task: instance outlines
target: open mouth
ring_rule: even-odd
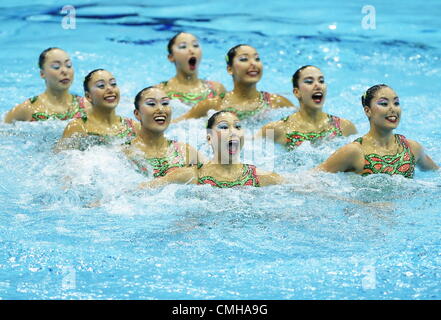
[[[322,102],[323,98],[323,93],[321,92],[317,92],[312,95],[312,100],[316,103],[318,104]]]
[[[247,75],[252,77],[256,77],[258,76],[260,72],[257,70],[250,70],[252,71],[248,71],[247,74]]]
[[[104,100],[109,103],[114,103],[116,101],[117,97],[116,95],[112,95],[104,97]]]
[[[153,118],[155,122],[159,124],[160,125],[164,125],[166,121],[167,117],[163,115],[160,115],[156,116]]]
[[[191,57],[189,60],[189,64],[190,70],[195,70],[196,68],[197,61],[196,57]]]
[[[228,151],[230,155],[237,154],[240,150],[240,144],[238,140],[230,140],[228,143]]]
[[[390,116],[386,117],[386,120],[392,123],[396,123],[398,121],[398,117],[396,116]]]

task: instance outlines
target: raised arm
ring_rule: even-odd
[[[273,138],[275,142],[281,143],[281,139],[283,138],[284,132],[284,125],[283,121],[278,121],[272,122],[267,124],[260,129],[256,134],[254,138],[257,139],[264,138]]]
[[[351,121],[344,119],[342,119],[341,124],[342,132],[344,136],[349,136],[357,133],[357,130],[355,126]]]
[[[275,94],[271,94],[270,101],[271,99],[271,105],[273,108],[290,107],[294,107],[294,105],[290,100],[283,96]]]
[[[257,169],[256,172],[259,179],[260,186],[265,186],[282,184],[286,182],[284,178],[280,175],[274,172],[270,172],[264,171]]]
[[[187,112],[183,115],[172,121],[174,123],[185,120],[196,118],[200,118],[206,116],[208,112],[210,109],[219,110],[220,108],[221,103],[221,99],[219,97],[215,97],[217,98],[203,100],[198,103],[194,106]]]
[[[139,188],[143,189],[148,188],[155,188],[163,186],[169,184],[197,184],[197,167],[184,167],[182,168],[178,168],[172,171],[165,176],[153,179],[154,180],[139,184]]]
[[[424,171],[434,170],[438,170],[440,167],[426,154],[422,145],[415,141],[411,140],[408,139],[409,144],[413,154],[414,154],[416,162],[418,168]]]

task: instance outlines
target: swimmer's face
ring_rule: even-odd
[[[298,82],[298,88],[294,88],[293,93],[297,98],[305,107],[321,109],[324,105],[325,99],[327,92],[327,85],[323,74],[319,68],[311,66],[302,70],[299,77]]]
[[[119,102],[120,98],[120,91],[115,78],[109,71],[101,70],[94,73],[89,80],[88,85],[89,91],[85,93],[86,97],[93,106],[99,106],[107,108],[116,108]]]
[[[74,71],[73,67],[72,62],[68,54],[64,51],[60,49],[53,49],[46,53],[45,61],[40,71],[40,75],[45,81],[47,86],[56,90],[67,90],[71,85],[73,81],[74,77]]]
[[[215,154],[220,155],[220,159],[226,159],[229,161],[233,158],[238,158],[244,143],[244,131],[238,118],[234,113],[227,112],[218,115],[211,129],[208,134],[207,139],[211,145]]]
[[[135,109],[134,113],[136,118],[139,120],[143,128],[157,133],[164,132],[168,127],[170,123],[172,115],[172,110],[170,106],[170,99],[163,90],[156,88],[152,88],[143,92],[139,104],[139,110]]]
[[[382,128],[391,130],[397,128],[399,124],[401,116],[401,110],[399,98],[392,88],[387,87],[383,87],[376,92],[368,107],[365,106],[364,109],[366,114],[370,120],[371,124],[375,125]]]
[[[187,74],[193,74],[197,72],[199,64],[201,60],[202,56],[202,52],[201,47],[198,40],[194,35],[187,33],[182,33],[176,38],[174,43],[172,46],[172,53],[168,57],[169,61],[175,63],[176,68],[181,71]]]
[[[233,59],[232,65],[227,67],[227,72],[232,75],[234,80],[247,83],[257,83],[261,79],[263,72],[263,65],[260,59],[259,55],[256,50],[252,47],[244,45],[236,49],[236,54]]]

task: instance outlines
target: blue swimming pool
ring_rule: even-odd
[[[290,178],[288,185],[238,190],[220,190],[209,187],[171,185],[154,191],[125,192],[145,180],[114,147],[96,146],[85,152],[73,151],[55,155],[51,151],[66,123],[50,121],[38,123],[0,124],[0,299],[441,299],[441,177],[439,172],[417,172],[414,180],[378,175],[364,178],[350,174],[311,174],[306,172],[325,159],[337,148],[357,137],[348,137],[315,148],[305,143],[295,152],[288,153],[277,147],[263,146],[249,139],[244,157],[264,169],[273,170]],[[441,4],[436,0],[420,3],[397,1],[373,1],[369,3],[375,10],[375,29],[363,25],[365,1],[322,1],[313,6],[310,1],[195,1],[183,3],[175,1],[116,1],[111,5],[106,1],[71,1],[76,10],[76,29],[63,29],[60,2],[35,0],[0,4],[0,111],[2,115],[14,105],[42,91],[44,87],[38,73],[37,60],[40,51],[51,46],[59,46],[71,54],[76,71],[73,91],[82,95],[82,79],[90,70],[101,67],[112,71],[118,80],[122,97],[118,113],[132,117],[134,95],[144,87],[172,77],[175,69],[166,59],[166,42],[178,31],[186,30],[200,37],[204,55],[199,76],[222,82],[228,90],[232,88],[232,80],[225,70],[224,54],[237,43],[249,43],[258,49],[265,67],[259,89],[284,95],[297,104],[291,92],[290,76],[301,65],[314,64],[321,68],[329,85],[325,111],[352,120],[362,136],[369,128],[360,104],[360,94],[375,83],[387,83],[399,94],[403,110],[403,118],[397,131],[423,144],[431,157],[441,165],[440,97],[441,87]],[[204,125],[205,119],[183,122],[169,129],[168,136],[190,141],[206,152]],[[246,125],[250,136],[261,124],[281,118],[294,110],[281,109]],[[101,199],[101,207],[88,207],[95,199]],[[183,113],[185,107],[176,103],[175,114]]]

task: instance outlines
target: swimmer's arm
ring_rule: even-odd
[[[256,139],[265,138],[269,138],[273,137],[274,141],[277,142],[280,140],[283,135],[283,131],[284,125],[283,121],[275,121],[277,122],[272,122],[267,124],[260,129],[257,133],[254,138]]]
[[[186,145],[186,158],[187,164],[193,165],[197,165],[200,163],[206,163],[207,161],[206,157],[200,152],[191,146],[187,144]]]
[[[222,83],[217,82],[213,82],[215,91],[216,91],[218,97],[219,96],[224,95],[226,92],[226,90]]]
[[[422,145],[415,141],[408,139],[408,142],[413,154],[414,154],[416,162],[418,168],[424,171],[435,170],[439,170],[440,167],[426,154]]]
[[[271,99],[271,106],[274,108],[291,107],[295,107],[295,106],[290,100],[283,96],[275,94],[271,94],[270,101]]]
[[[335,152],[326,160],[315,168],[313,169],[319,171],[323,171],[332,173],[353,171],[358,172],[362,172],[363,168],[364,160],[364,156],[361,148],[358,143],[351,143],[342,147]]]
[[[8,112],[5,117],[4,120],[5,123],[11,123],[15,121],[30,121],[32,118],[32,108],[30,103],[28,99],[26,101],[22,103],[17,105]]]
[[[349,136],[357,133],[357,130],[355,126],[351,121],[346,119],[342,119],[341,122],[342,132],[344,136]]]
[[[284,178],[280,175],[274,172],[270,172],[264,171],[257,169],[256,172],[257,175],[259,180],[260,186],[265,186],[282,184],[286,182]]]
[[[165,176],[153,179],[154,180],[139,184],[139,188],[143,189],[148,188],[157,188],[165,185],[172,184],[197,184],[197,168],[193,167],[185,167],[183,168],[178,168],[172,171]]]
[[[216,98],[203,100],[198,103],[194,106],[187,112],[183,115],[172,121],[174,123],[185,120],[196,118],[200,118],[206,116],[208,112],[210,109],[219,110],[221,102],[221,98],[217,97]]]

